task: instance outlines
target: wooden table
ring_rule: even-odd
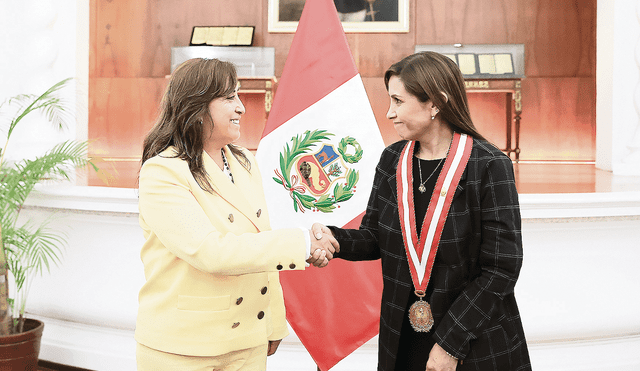
[[[505,102],[506,108],[506,148],[501,150],[508,155],[515,154],[515,161],[519,163],[520,146],[519,148],[520,125],[522,109],[521,78],[514,78],[512,79],[465,79],[465,86],[468,93],[506,93],[506,98]]]

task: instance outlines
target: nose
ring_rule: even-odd
[[[238,104],[235,111],[239,114],[244,114],[245,112],[245,108],[242,102],[239,97],[238,95],[237,98],[237,102]]]
[[[392,108],[392,106],[390,106],[387,112],[386,117],[391,120],[397,117],[395,112]]]

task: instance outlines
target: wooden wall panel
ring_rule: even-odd
[[[528,41],[528,47],[526,51],[530,54],[525,62],[529,65],[526,76],[590,76],[595,74],[595,3],[589,6],[589,1],[572,1],[538,0],[535,19],[532,32],[528,33],[533,39]]]
[[[416,44],[524,43],[526,52],[521,141],[521,160],[595,160],[595,54],[596,0],[410,0],[410,32],[395,34],[346,34],[355,62],[362,77],[385,143],[389,144],[399,139],[386,115],[388,97],[381,78],[391,64],[412,53]],[[89,137],[96,140],[91,149],[112,157],[122,158],[139,156],[144,135],[155,119],[170,66],[171,47],[188,45],[192,27],[199,25],[255,25],[254,45],[275,47],[275,75],[280,79],[294,34],[268,33],[268,0],[216,1],[202,0],[90,0],[90,110]],[[472,117],[482,133],[502,148],[505,142],[504,95],[497,94],[470,94],[469,100]],[[243,120],[241,144],[253,149],[259,140],[264,123],[264,114],[249,109]],[[245,105],[258,108],[260,98],[244,96]]]
[[[596,87],[594,78],[528,78],[523,81],[522,97],[523,103],[521,138],[521,160],[566,160],[593,161],[595,157],[595,105]]]
[[[566,1],[546,0],[423,0],[417,2],[416,44],[487,44],[514,43],[525,44],[525,75],[533,77],[556,77],[595,76],[595,40],[596,0]]]
[[[416,11],[417,15],[416,24],[416,44],[452,44],[456,43],[471,44],[490,44],[517,43],[516,32],[521,28],[520,5],[521,1],[505,0],[423,0],[417,2]]]
[[[92,0],[97,6],[96,32],[97,56],[96,77],[162,77],[170,73],[171,47],[189,45],[192,26],[238,25],[247,25],[256,26],[254,45],[262,45],[262,26],[263,0],[223,1],[193,0],[186,1],[140,0]]]
[[[151,128],[156,119],[159,107],[166,83],[166,78],[90,78],[90,92],[91,99],[89,120],[91,124],[88,133],[91,140],[90,153],[106,157],[124,158],[142,156],[142,140],[147,131]]]

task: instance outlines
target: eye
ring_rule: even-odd
[[[236,98],[236,94],[231,94],[233,95],[227,96],[228,101],[229,100],[234,100]]]

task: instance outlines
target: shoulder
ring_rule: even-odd
[[[402,140],[389,145],[382,152],[378,166],[383,168],[394,167],[396,166],[400,157],[402,151],[405,146],[409,141]]]
[[[234,147],[242,152],[253,165],[256,161],[255,156],[251,151],[244,147],[238,145],[234,145]]]
[[[473,139],[473,146],[470,158],[469,163],[477,172],[477,177],[479,178],[491,173],[492,177],[507,178],[514,178],[513,171],[513,163],[511,158],[491,143],[485,140]]]
[[[182,164],[187,165],[186,161],[179,158],[177,153],[174,147],[169,147],[160,153],[146,160],[142,167],[145,167],[154,165],[158,165],[171,166],[171,165],[178,166]]]
[[[140,170],[140,176],[141,182],[145,177],[152,176],[154,174],[163,173],[161,174],[173,173],[175,177],[177,174],[190,173],[188,163],[178,157],[176,150],[171,146],[160,153],[153,157],[152,157],[145,161]]]
[[[478,161],[484,163],[495,161],[511,161],[511,159],[503,152],[491,143],[485,140],[473,139],[473,146],[471,156],[471,160]]]

